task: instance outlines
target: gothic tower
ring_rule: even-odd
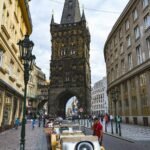
[[[50,66],[50,77],[49,100],[48,106],[49,114],[53,115],[55,114],[64,117],[65,115],[65,109],[68,99],[75,95],[78,98],[80,107],[82,107],[85,114],[90,112],[91,88],[91,74],[89,58],[90,58],[90,35],[89,30],[86,24],[86,20],[84,10],[81,17],[80,12],[79,4],[78,0],[65,0],[63,11],[60,24],[55,23],[53,14],[52,17],[50,27],[52,47],[51,48],[52,52]]]

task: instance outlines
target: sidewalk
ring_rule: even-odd
[[[34,129],[33,131],[29,122],[27,125],[26,123],[26,133],[25,140],[26,138],[25,145],[25,150],[47,150],[47,141],[46,136],[43,130],[43,127],[39,127],[36,125]],[[11,129],[1,133],[0,136],[0,150],[19,150],[20,148],[20,139],[21,127],[19,127],[18,130],[15,129]]]
[[[107,128],[107,132],[105,133],[105,124],[103,121],[102,125],[103,123],[103,129],[104,133],[112,136],[114,136],[118,138],[120,138],[131,141],[131,142],[134,141],[150,141],[150,127],[148,127],[137,125],[125,124],[121,123],[121,136],[118,135],[120,134],[116,134],[115,123],[113,123],[113,130],[114,134],[111,134],[111,125],[109,121]],[[90,122],[87,118],[86,121],[83,121],[83,119],[79,121],[78,120],[75,122],[79,123],[78,122],[81,124],[79,125],[85,126],[88,130],[87,134],[92,134],[91,128],[92,122]]]
[[[123,124],[122,122],[121,127],[121,137],[127,139],[127,140],[140,141],[150,141],[150,127],[141,126],[137,125],[135,125]],[[107,133],[110,134],[111,134],[111,124],[109,123],[107,127]],[[115,123],[113,123],[113,130],[114,134],[113,135],[115,136],[119,136],[119,134],[116,134]],[[105,131],[105,127],[104,125],[104,129]]]

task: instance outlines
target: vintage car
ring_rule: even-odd
[[[81,127],[79,124],[73,124],[70,123],[66,124],[55,125],[51,128],[49,128],[50,140],[51,149],[54,150],[104,150],[104,148],[99,144],[98,139],[96,136],[88,135],[86,135],[82,132]]]

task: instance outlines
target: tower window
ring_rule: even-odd
[[[70,13],[67,17],[67,20],[71,20],[71,16]]]
[[[66,72],[65,80],[66,82],[70,81],[70,77],[69,72]]]
[[[60,52],[60,56],[65,56],[66,54],[66,50],[62,49]]]
[[[69,3],[69,7],[72,8],[72,0],[70,0]]]

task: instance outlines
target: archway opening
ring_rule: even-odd
[[[66,120],[67,119],[74,119],[79,117],[79,101],[77,97],[76,96],[72,96],[74,97],[69,98],[66,104],[65,111]]]

